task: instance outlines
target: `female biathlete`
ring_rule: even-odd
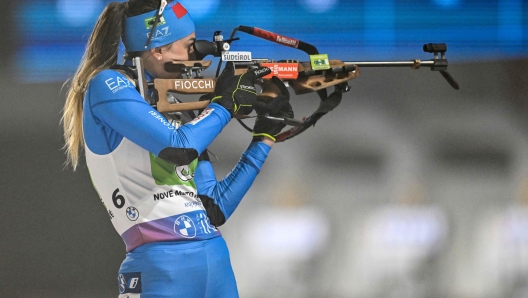
[[[62,119],[68,161],[76,170],[83,146],[92,182],[107,210],[113,225],[125,243],[127,254],[118,272],[119,297],[239,297],[226,243],[218,229],[232,214],[258,174],[283,124],[259,117],[254,125],[252,141],[232,171],[220,181],[216,180],[206,149],[235,114],[250,114],[256,101],[255,80],[271,72],[265,68],[235,76],[233,64],[228,64],[217,82],[214,96],[205,110],[193,120],[182,125],[174,125],[145,101],[136,89],[134,82],[125,72],[112,68],[118,61],[118,46],[121,40],[126,48],[123,65],[131,65],[131,59],[138,56],[143,60],[147,79],[162,78],[174,78],[175,74],[164,71],[164,64],[171,60],[192,60],[195,25],[188,12],[181,4],[156,0],[131,0],[127,2],[115,2],[108,5],[101,14],[90,37],[84,56],[69,86]],[[286,96],[279,96],[256,112],[279,117],[294,116]]]

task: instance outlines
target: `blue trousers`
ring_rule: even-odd
[[[145,244],[128,253],[120,268],[118,278],[120,297],[132,297],[151,298],[155,297],[216,298],[224,298],[239,297],[233,270],[232,269],[228,250],[224,238],[221,236],[207,240],[186,242],[162,242]]]

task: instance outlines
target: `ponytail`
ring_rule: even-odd
[[[114,2],[107,5],[97,21],[90,37],[84,54],[80,64],[69,85],[63,110],[63,115],[61,120],[63,127],[65,144],[64,148],[67,155],[66,165],[70,164],[75,171],[79,161],[80,151],[84,144],[82,125],[82,115],[84,95],[88,84],[91,78],[100,71],[107,68],[117,63],[119,46],[123,29],[124,19],[128,6],[128,2]]]
[[[99,17],[90,37],[84,54],[77,70],[72,79],[66,82],[65,85],[69,83],[61,122],[63,126],[65,144],[63,148],[66,152],[67,156],[66,165],[70,164],[75,171],[78,164],[80,155],[81,148],[84,147],[84,142],[82,124],[83,101],[87,86],[93,76],[99,72],[112,66],[118,63],[118,56],[119,46],[124,30],[125,18],[141,14],[158,9],[160,4],[160,0],[130,0],[127,2],[113,2],[106,6],[104,10]],[[132,55],[138,55],[142,52],[126,53],[125,57]],[[173,0],[167,0],[168,4]]]

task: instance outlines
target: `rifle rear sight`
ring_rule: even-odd
[[[221,36],[221,31],[215,31],[213,38],[213,42],[205,40],[197,40],[193,43],[194,53],[196,60],[201,60],[205,57],[209,55],[216,57],[221,57],[223,51],[230,51],[230,45],[232,41],[238,40],[241,38],[232,38],[224,40],[222,34]]]

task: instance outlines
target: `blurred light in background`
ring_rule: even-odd
[[[309,11],[313,13],[324,13],[334,8],[336,4],[337,0],[299,0],[300,3]]]
[[[297,38],[313,44],[323,53],[329,53],[332,58],[344,60],[394,60],[431,59],[420,50],[423,44],[431,42],[444,42],[448,44],[448,60],[453,61],[468,61],[516,58],[528,55],[528,18],[523,18],[528,10],[528,1],[518,0],[501,0],[497,1],[479,0],[468,1],[452,0],[405,1],[385,0],[356,1],[276,0],[261,1],[256,5],[247,1],[205,0],[199,1],[181,0],[196,20],[198,38],[210,40],[215,30],[222,30],[227,37],[234,28],[240,25],[254,26]],[[24,82],[46,82],[63,81],[72,76],[80,60],[92,28],[98,16],[109,0],[37,0],[19,2],[16,11],[16,25],[18,50],[11,64],[17,79]],[[254,57],[267,57],[276,59],[307,59],[304,53],[241,34],[242,40],[235,43],[233,50],[251,50]]]
[[[192,16],[195,21],[198,21],[205,18],[215,14],[215,11],[221,1],[215,0],[202,0],[198,1],[192,0],[181,0],[180,3],[190,11]]]
[[[79,1],[71,0],[57,0],[57,9],[58,17],[62,20],[66,21],[67,25],[74,27],[91,26],[93,22],[94,17],[96,17],[102,10],[104,8],[102,0],[84,0],[82,6],[79,6]]]
[[[440,6],[447,7],[452,7],[458,5],[460,1],[458,0],[434,0],[434,2]]]

